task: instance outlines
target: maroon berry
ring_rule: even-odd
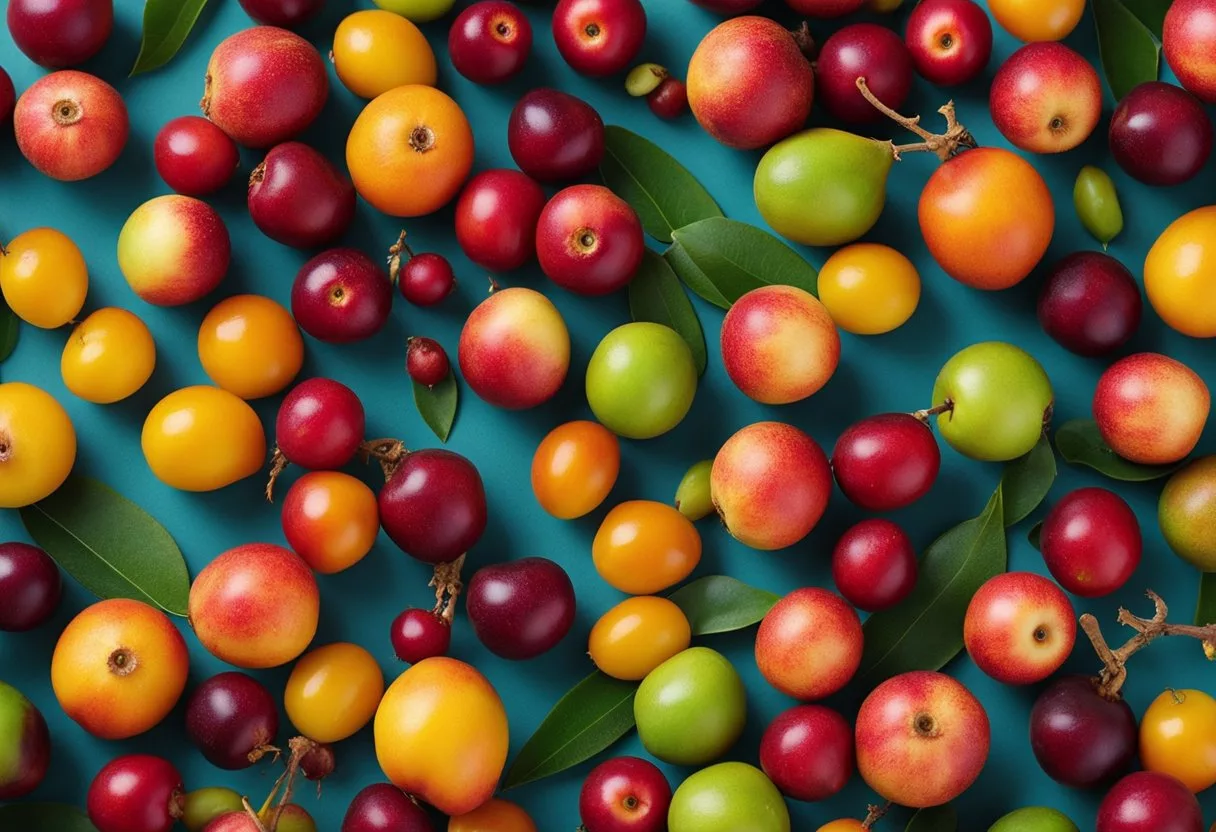
[[[540,185],[524,173],[511,169],[497,169],[479,173],[467,184],[456,205],[455,227],[457,240],[465,255],[476,264],[491,271],[503,272],[520,268],[531,260],[535,254],[536,227],[547,199]]]
[[[579,801],[579,814],[585,832],[664,832],[667,828],[667,814],[672,798],[672,791],[669,783],[659,768],[649,761],[635,757],[624,756],[609,759],[593,768],[582,785]]]
[[[16,99],[16,94],[14,85],[8,73],[0,66],[0,125],[7,123],[11,118],[14,110]]]
[[[296,276],[291,295],[292,313],[300,327],[316,339],[331,343],[348,343],[368,338],[380,331],[388,319],[392,306],[392,284],[384,269],[363,252],[349,248],[336,248],[318,254],[304,264]]]
[[[881,112],[866,100],[856,86],[857,77],[864,77],[871,92],[886,106],[898,110],[906,100],[911,88],[913,69],[912,59],[902,39],[890,29],[872,23],[860,23],[843,27],[823,43],[816,62],[816,100],[822,103],[833,117],[849,123],[875,122],[885,118]]]
[[[352,390],[339,382],[326,378],[310,378],[296,385],[285,397],[279,408],[276,420],[276,440],[278,449],[287,460],[310,470],[335,470],[347,464],[354,456],[364,438],[365,414],[361,401]]]
[[[317,150],[301,142],[286,142],[273,148],[251,174],[248,190],[248,207],[254,223],[267,236],[283,244],[299,248],[316,248],[332,243],[346,231],[355,215],[356,195],[352,181]]]
[[[552,31],[559,52],[565,61],[579,73],[598,77],[618,73],[629,67],[641,48],[646,33],[647,23],[646,14],[640,0],[559,0],[552,15]]]
[[[47,68],[56,69],[75,65],[84,62],[99,52],[111,34],[114,20],[113,0],[9,0],[6,23],[16,45],[33,62]]]
[[[1213,127],[1202,105],[1196,97],[1179,87],[1164,82],[1150,81],[1135,86],[1120,102],[1112,116],[1109,133],[1110,149],[1116,161],[1128,174],[1147,184],[1161,186],[1176,185],[1190,180],[1201,170],[1211,154],[1213,143]]]
[[[325,6],[325,0],[239,0],[240,4],[247,14],[257,23],[288,28],[293,28],[313,17]]]
[[[1071,491],[1053,507],[1042,524],[1039,544],[1046,564],[1053,577],[1068,591],[1083,597],[1100,597],[1114,592],[1128,581],[1141,561],[1142,535],[1136,516],[1128,504],[1114,492],[1101,488],[1089,487]]]
[[[1066,256],[1053,267],[1042,287],[1038,302],[1038,318],[1045,332],[1068,350],[1083,356],[1102,356],[1127,343],[1139,325],[1142,309],[1142,301],[1139,288],[1131,273],[1115,258],[1101,252],[1083,251]]]
[[[545,182],[579,179],[592,173],[600,163],[604,152],[604,124],[598,112],[584,101],[566,93],[546,87],[527,92],[517,103],[511,113],[508,126],[508,146],[513,159],[522,171],[533,178]]]
[[[985,10],[972,0],[923,0],[916,4],[908,18],[905,34],[905,41],[917,72],[932,83],[941,86],[951,86],[966,83],[980,74],[989,62],[993,45],[992,25]]]
[[[1111,781],[1129,768],[1136,754],[1138,735],[1136,719],[1131,709],[1123,699],[1107,699],[1099,694],[1096,680],[1081,676],[1067,676],[1057,680],[1040,694],[1032,709],[1030,719],[1030,735],[1032,750],[1042,769],[1056,781],[1077,788],[1092,788]]]
[[[164,181],[177,193],[197,197],[205,196],[216,192],[228,182],[239,163],[239,153],[236,144],[221,130],[208,120],[198,116],[182,116],[169,121],[158,133],[154,146],[154,159],[157,170]]]
[[[861,521],[846,531],[837,542],[832,555],[832,571],[834,580],[840,593],[854,606],[869,612],[874,612],[892,607],[907,597],[915,587],[918,571],[916,553],[911,541],[901,527],[889,520],[874,518]]]
[[[761,767],[782,793],[793,799],[807,801],[824,800],[838,793],[847,783],[855,769],[853,730],[847,721],[837,712],[821,705],[800,705],[789,709],[778,715],[769,725],[762,736],[759,754]]]
[[[484,567],[476,572],[468,583],[466,601],[469,619],[479,640],[492,652],[501,657],[514,660],[524,660],[536,657],[556,646],[567,633],[574,622],[576,604],[573,586],[567,574],[558,564],[543,558],[532,557]]]
[[[317,743],[307,751],[300,761],[300,770],[308,780],[319,782],[332,774],[336,767],[336,758],[332,746],[326,743]]]
[[[55,612],[62,596],[62,582],[60,572],[54,561],[40,548],[20,542],[0,543],[0,631],[19,632],[31,630],[45,621]]]
[[[87,811],[90,819],[99,832],[170,832],[181,810],[183,796],[182,777],[172,763],[158,756],[138,754],[117,757],[102,768],[90,785],[87,796]]]
[[[406,366],[408,374],[413,381],[427,387],[431,387],[447,379],[451,369],[448,357],[442,346],[433,339],[424,337],[412,337],[408,339]]]
[[[186,726],[188,735],[206,759],[219,768],[233,770],[248,768],[274,749],[273,744],[279,728],[279,719],[275,700],[264,686],[252,677],[240,672],[225,672],[212,677],[201,684],[190,697],[186,706]]]
[[[391,539],[407,554],[425,563],[436,564],[451,562],[472,548],[481,537],[487,523],[487,510],[484,486],[476,467],[466,458],[453,452],[440,449],[425,449],[408,453],[379,492],[378,502],[382,527]]]
[[[596,296],[608,294],[626,286],[635,275],[645,251],[644,233],[638,216],[630,205],[603,185],[572,185],[557,193],[544,207],[537,226],[536,249],[542,272],[560,286],[581,295]]]
[[[1201,807],[1196,797],[1182,782],[1167,774],[1149,771],[1131,773],[1114,785],[1104,798],[1099,808],[1095,832],[1203,832],[1204,826]]]
[[[414,664],[428,658],[445,655],[450,647],[451,637],[451,626],[447,620],[429,610],[417,608],[409,608],[400,613],[392,623],[390,635],[394,651],[399,659],[410,664]]]
[[[661,82],[657,88],[647,95],[647,102],[652,112],[661,118],[672,119],[679,117],[688,109],[687,85],[679,79],[668,77]]]
[[[449,261],[440,254],[425,252],[413,255],[401,266],[398,275],[398,286],[403,297],[409,302],[419,306],[429,306],[437,304],[449,295],[455,286],[455,277],[453,269]]]
[[[519,8],[506,0],[482,0],[468,7],[455,19],[449,33],[449,52],[453,65],[459,73],[478,84],[500,84],[518,74],[524,67],[532,46],[532,30],[529,21]]]
[[[847,498],[860,507],[872,511],[889,511],[909,505],[928,493],[936,479],[940,465],[940,450],[930,428],[911,414],[891,413],[869,417],[850,426],[837,440],[832,456],[832,467],[838,484]]]
[[[434,832],[434,827],[425,811],[396,786],[386,783],[368,785],[356,795],[345,815],[340,832]]]

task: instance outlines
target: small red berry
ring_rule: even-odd
[[[893,522],[878,517],[860,521],[841,536],[834,549],[832,557],[832,571],[838,590],[852,604],[860,609],[872,612],[890,608],[906,598],[915,587],[918,571],[916,554],[912,543],[902,528]]]
[[[441,255],[433,253],[420,253],[409,257],[408,261],[401,266],[398,276],[398,284],[401,294],[408,302],[420,306],[431,306],[437,304],[449,295],[455,286],[455,278],[453,269],[449,261]]]
[[[412,380],[427,387],[431,387],[445,380],[450,372],[450,361],[442,346],[434,340],[426,337],[411,337],[408,342],[406,368]]]
[[[674,119],[683,114],[688,108],[687,88],[684,82],[678,79],[668,77],[662,81],[658,87],[647,96],[647,103],[654,114],[665,119]]]
[[[183,795],[182,777],[172,763],[158,756],[133,754],[116,758],[101,769],[90,786],[87,797],[87,810],[90,819],[99,832],[169,832],[180,814]]]
[[[431,611],[418,608],[409,608],[404,611],[394,620],[391,630],[391,640],[395,654],[402,661],[413,664],[428,658],[445,655],[450,647],[451,637],[451,625],[443,618]]]
[[[158,133],[154,146],[154,158],[157,171],[165,182],[177,193],[197,197],[209,195],[219,190],[230,180],[239,163],[238,148],[231,138],[210,121],[198,116],[183,116],[169,121]]]
[[[332,746],[325,743],[318,743],[301,758],[300,765],[301,771],[307,779],[314,781],[320,781],[332,774],[336,766],[336,759]]]

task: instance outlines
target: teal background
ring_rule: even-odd
[[[601,336],[629,318],[625,295],[585,299],[554,288],[534,266],[498,280],[545,290],[565,315],[574,342],[570,375],[559,396],[532,412],[495,411],[462,387],[460,414],[449,445],[479,466],[489,493],[491,524],[469,559],[472,566],[536,554],[557,560],[573,575],[580,601],[576,627],[555,651],[519,665],[495,658],[476,642],[460,608],[452,653],[484,670],[503,696],[510,716],[514,754],[562,693],[592,668],[583,650],[591,623],[622,596],[599,580],[590,561],[590,541],[608,506],[631,497],[670,501],[682,472],[745,424],[762,419],[783,419],[805,428],[828,450],[845,425],[872,413],[926,407],[937,370],[958,348],[994,337],[1020,344],[1045,364],[1055,384],[1058,420],[1088,416],[1093,385],[1106,363],[1070,355],[1040,332],[1033,311],[1043,267],[1015,289],[985,295],[944,276],[928,256],[916,224],[915,201],[936,160],[919,153],[894,166],[885,214],[868,239],[894,244],[917,262],[925,290],[912,321],[892,335],[865,338],[844,334],[841,366],[824,391],[798,405],[771,409],[745,399],[724,375],[716,342],[722,311],[694,300],[710,341],[710,364],[687,420],[669,435],[649,442],[624,441],[620,479],[605,506],[575,523],[555,520],[538,508],[527,483],[531,456],[542,435],[562,421],[590,417],[581,382],[587,359]],[[76,399],[64,389],[56,367],[67,332],[23,328],[17,352],[0,369],[0,378],[40,384],[67,406],[81,438],[77,472],[99,477],[145,507],[174,533],[194,574],[222,550],[251,541],[283,542],[276,509],[260,500],[260,478],[203,496],[172,491],[153,478],[139,450],[139,431],[148,408],[174,388],[208,382],[197,358],[193,333],[207,309],[225,295],[253,291],[287,303],[294,273],[308,255],[263,238],[245,213],[242,180],[261,155],[244,151],[241,174],[211,202],[224,214],[233,239],[233,268],[217,293],[186,308],[156,309],[135,298],[116,267],[115,242],[126,215],[148,198],[168,191],[153,167],[151,148],[157,129],[171,117],[196,112],[208,55],[221,38],[250,24],[235,0],[212,1],[182,52],[168,67],[140,78],[125,77],[138,51],[140,3],[118,0],[117,30],[101,54],[84,66],[119,87],[132,115],[132,135],[118,165],[90,181],[62,184],[38,175],[21,157],[7,129],[0,139],[0,240],[41,224],[58,227],[79,243],[91,270],[88,310],[115,304],[138,312],[157,336],[157,372],[138,396],[103,408]],[[533,8],[535,48],[525,75],[499,88],[479,88],[456,74],[446,59],[447,19],[424,27],[440,58],[441,86],[462,104],[476,129],[476,169],[513,165],[506,144],[507,113],[521,92],[543,83],[558,86],[593,102],[608,123],[627,125],[675,153],[711,191],[729,217],[761,224],[750,194],[757,154],[732,151],[707,138],[690,116],[666,123],[624,93],[619,79],[589,81],[567,68],[554,49],[545,9]],[[461,321],[486,292],[485,276],[457,250],[449,210],[406,224],[413,246],[449,255],[460,277],[456,294],[439,307],[422,311],[398,301],[390,323],[377,338],[348,348],[308,340],[304,376],[330,375],[354,387],[367,406],[370,436],[399,435],[413,448],[438,444],[416,413],[402,363],[407,334],[436,336],[454,358]],[[181,768],[189,788],[226,784],[261,799],[274,779],[268,766],[231,775],[207,764],[185,738],[181,706],[153,732],[121,743],[95,740],[63,715],[50,689],[49,660],[58,632],[92,597],[68,578],[64,601],[53,620],[30,634],[0,634],[0,677],[29,694],[49,720],[54,738],[53,768],[34,798],[80,803],[94,772],[115,755],[138,751],[165,754]],[[1063,789],[1043,775],[1030,752],[1026,725],[1037,688],[1008,688],[984,677],[964,655],[947,668],[980,696],[993,720],[993,749],[981,779],[958,801],[964,830],[981,830],[1005,812],[1026,805],[1051,805],[1091,830],[1100,796]],[[1056,199],[1057,225],[1047,264],[1074,250],[1095,248],[1070,205],[1072,182],[1082,163],[1099,163],[1116,177],[1128,223],[1110,251],[1138,275],[1149,245],[1172,219],[1211,200],[1216,170],[1212,163],[1187,188],[1151,189],[1122,175],[1108,155],[1104,131],[1113,104],[1108,91],[1102,126],[1082,148],[1059,156],[1033,157]],[[319,577],[324,609],[316,644],[349,639],[374,651],[390,681],[401,669],[387,641],[388,624],[403,607],[430,604],[429,568],[404,557],[383,535],[371,556],[342,575]],[[776,592],[829,583],[828,555],[837,535],[863,515],[836,492],[826,517],[811,536],[786,552],[761,554],[735,543],[711,520],[700,524],[706,551],[697,575],[727,573]],[[1160,484],[1113,485],[1136,509],[1146,535],[1144,564],[1123,592],[1075,606],[1099,615],[1112,641],[1122,640],[1113,619],[1118,604],[1149,612],[1143,589],[1161,591],[1180,621],[1192,617],[1199,576],[1167,550],[1156,527],[1155,504]],[[943,471],[930,497],[893,515],[922,547],[947,528],[981,510],[1000,474],[999,466],[969,461],[943,445]],[[1126,694],[1138,714],[1166,686],[1216,689],[1216,670],[1190,641],[1169,640],[1135,657]],[[694,48],[718,18],[682,0],[645,0],[651,24],[642,56],[682,72]],[[356,790],[381,778],[368,729],[337,746],[338,768],[319,801],[304,788],[299,798],[324,830],[334,831]],[[755,669],[750,631],[700,640],[726,653],[744,675],[749,693],[748,731],[729,757],[754,762],[763,726],[792,702],[768,687]],[[528,808],[544,832],[574,829],[583,766],[508,794]],[[1216,385],[1211,345],[1169,331],[1146,304],[1143,326],[1123,353],[1156,349],[1185,361]],[[991,75],[1017,44],[998,29],[995,53],[984,77],[954,93],[960,115],[983,145],[1006,145],[987,117],[986,92]],[[346,132],[363,105],[331,75],[331,95],[322,115],[303,136],[341,163]],[[835,817],[862,816],[874,795],[856,777],[844,793],[821,805],[791,803],[794,830],[810,830]],[[394,241],[400,225],[360,202],[358,218],[343,242],[379,255]],[[325,53],[338,20],[370,0],[330,0],[325,13],[302,31]],[[1010,532],[1010,568],[1045,572],[1043,562],[1024,537],[1042,510]],[[21,91],[43,73],[0,34],[0,60]],[[918,78],[906,111],[922,111],[930,128],[946,95]],[[227,667],[205,652],[179,620],[191,646],[191,685]],[[1064,467],[1048,502],[1081,485],[1112,485],[1090,471]],[[1067,42],[1097,62],[1092,20],[1088,15]],[[15,511],[0,513],[0,539],[27,539]],[[1090,673],[1098,667],[1088,645],[1080,643],[1067,669]],[[864,691],[850,690],[831,701],[852,715]],[[289,668],[256,674],[279,694]],[[793,24],[785,6],[771,1],[762,11]],[[255,403],[270,427],[278,398]],[[879,828],[900,829],[907,814],[896,810]],[[1203,798],[1208,822],[1216,821],[1216,793]],[[821,39],[840,24],[816,22],[811,27]],[[806,258],[820,266],[829,252],[805,249]],[[613,752],[641,753],[633,736]],[[1216,435],[1209,429],[1200,450],[1216,451]],[[902,31],[906,10],[884,21]],[[872,135],[896,137],[891,125],[879,124]],[[668,766],[673,787],[689,772]],[[359,473],[375,484],[371,466]]]

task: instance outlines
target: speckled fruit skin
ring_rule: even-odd
[[[335,248],[317,254],[302,266],[293,283],[291,295],[291,311],[301,329],[313,337],[329,343],[350,343],[371,337],[383,328],[392,310],[392,284],[383,267],[362,251],[352,248]]]
[[[575,620],[576,604],[574,588],[567,573],[558,564],[544,558],[533,557],[482,567],[470,579],[465,590],[468,617],[479,640],[497,656],[516,661],[534,658],[554,648],[569,631]]]
[[[352,801],[344,817],[340,832],[434,832],[434,828],[426,811],[408,797],[397,787],[388,783],[376,783],[363,788]]]
[[[455,230],[457,242],[467,257],[479,266],[494,272],[510,271],[526,265],[535,254],[537,225],[547,198],[542,188],[526,174],[513,169],[493,169],[476,174],[466,185],[457,202],[455,212]]]
[[[0,543],[0,632],[26,632],[45,622],[57,610],[62,594],[62,578],[56,563],[43,549],[21,542]]]
[[[1003,62],[994,77],[990,90],[990,111],[995,125],[1004,137],[1021,150],[1037,153],[1058,153],[1077,147],[1094,131],[1102,114],[1102,86],[1096,70],[1082,55],[1057,41],[1026,43]]]
[[[356,194],[352,181],[319,151],[301,142],[286,142],[273,147],[251,174],[247,194],[250,216],[261,231],[273,240],[297,248],[317,248],[331,243],[344,234],[355,216]]]
[[[888,413],[869,417],[853,424],[840,435],[833,449],[831,465],[838,485],[847,498],[859,507],[871,511],[890,511],[910,505],[928,493],[936,480],[940,467],[941,456],[937,440],[928,425],[908,413]]]
[[[1206,423],[1210,408],[1210,394],[1205,383],[1193,370],[1175,359],[1156,353],[1139,353],[1122,359],[1109,367],[1099,379],[1093,399],[1093,413],[1103,440],[1118,454],[1128,460],[1143,464],[1169,464],[1182,459],[1194,449]]]
[[[664,832],[667,827],[667,812],[671,802],[672,790],[663,772],[651,762],[637,757],[626,756],[609,759],[594,767],[584,781],[580,791],[579,813],[585,832]]]
[[[8,3],[7,24],[15,44],[32,62],[49,69],[57,69],[85,62],[99,52],[112,33],[114,20],[113,0],[59,0],[55,2],[40,0],[12,0]]]
[[[1139,181],[1156,186],[1170,186],[1180,184],[1194,178],[1203,168],[1212,153],[1214,132],[1211,120],[1196,97],[1175,85],[1157,81],[1149,81],[1136,86],[1123,97],[1110,119],[1109,143],[1112,156],[1122,169]]]
[[[1195,460],[1171,476],[1161,494],[1158,507],[1158,519],[1161,530],[1172,551],[1204,572],[1216,572],[1216,456],[1206,456]]]
[[[1095,832],[1203,832],[1204,822],[1199,802],[1186,786],[1171,776],[1155,772],[1136,772],[1126,776],[1112,787],[1099,807]]]
[[[1135,514],[1122,498],[1107,489],[1092,487],[1073,490],[1051,508],[1042,525],[1039,544],[1047,567],[1058,583],[1071,593],[1084,597],[1100,597],[1116,591],[1128,581],[1141,561],[1142,536]]]
[[[918,575],[918,563],[914,546],[905,531],[894,522],[881,518],[868,518],[852,526],[841,535],[832,551],[832,569],[833,579],[842,596],[857,608],[871,612],[887,609],[896,605],[909,595],[915,587]]]
[[[505,0],[482,0],[463,10],[452,23],[448,38],[449,52],[453,65],[463,76],[478,84],[495,84],[504,82],[522,71],[530,53],[533,39],[532,28],[527,18],[516,5]]]
[[[995,576],[986,582],[970,600],[964,623],[964,642],[969,654],[978,667],[992,678],[1009,685],[1026,685],[1041,681],[1055,672],[1069,656],[1076,641],[1076,613],[1064,592],[1051,580],[1031,572],[1010,572]]]
[[[856,751],[859,770],[866,783],[882,797],[911,808],[933,807],[954,799],[975,781],[987,760],[990,742],[990,725],[984,707],[964,685],[943,673],[917,670],[891,678],[874,689],[863,703],[856,719]]]
[[[836,371],[840,354],[840,336],[825,306],[810,293],[793,286],[773,285],[751,290],[737,300],[726,314],[720,334],[723,363],[729,377],[743,393],[756,401],[767,404],[785,404],[799,401],[819,391]]]
[[[709,32],[696,49],[689,64],[687,79],[689,105],[698,122],[714,138],[725,145],[740,149],[756,149],[777,141],[800,129],[809,115],[814,93],[814,80],[810,64],[792,34],[775,21],[760,16],[744,16],[725,21]]]
[[[822,699],[842,689],[855,674],[861,660],[863,639],[860,620],[855,610],[839,595],[820,588],[810,587],[793,591],[776,603],[763,619],[756,636],[755,655],[758,668],[767,681],[782,693],[803,701]]]
[[[280,666],[296,658],[307,648],[316,632],[319,613],[319,594],[313,573],[301,559],[292,552],[278,545],[253,543],[236,547],[219,555],[194,578],[189,595],[189,620],[200,642],[213,655],[238,667],[260,669]]]
[[[913,74],[913,62],[903,40],[891,29],[872,23],[859,23],[846,26],[833,34],[823,43],[817,56],[815,69],[816,87],[815,98],[833,117],[851,124],[875,123],[887,118],[863,97],[856,85],[857,77],[865,77],[870,91],[886,106],[897,111],[903,106],[911,89]]]
[[[565,61],[577,72],[594,77],[602,77],[624,71],[631,65],[641,48],[647,30],[647,20],[645,10],[640,0],[559,0],[552,14],[552,32],[559,52]]]
[[[1163,51],[1167,62],[1185,89],[1209,104],[1216,103],[1216,3],[1211,0],[1177,0],[1170,5],[1165,18],[1162,36]]]
[[[832,478],[826,457],[814,439],[796,427],[778,422],[759,422],[743,428],[728,439],[715,457],[711,473],[711,493],[714,506],[730,533],[746,545],[763,550],[781,549],[798,542],[812,530],[824,513],[831,492]]]
[[[1139,287],[1132,275],[1119,261],[1104,252],[1080,251],[1066,256],[1052,267],[1040,291],[1037,309],[1038,319],[1045,332],[1065,348],[1082,356],[1101,356],[1109,353],[1126,343],[1135,333],[1140,323],[1143,305]]]
[[[488,521],[484,485],[476,468],[467,458],[450,451],[439,449],[424,449],[407,454],[377,495],[382,527],[390,538],[408,555],[426,564],[450,563],[473,547],[481,536]]]
[[[47,724],[37,707],[18,690],[4,682],[0,682],[0,800],[11,800],[23,797],[33,791],[41,784],[48,770],[51,756],[50,736]]]
[[[458,351],[459,364],[464,379],[478,396],[495,406],[514,410],[534,407],[552,398],[564,382],[570,363],[570,337],[561,314],[548,298],[532,289],[512,287],[496,291],[474,309],[462,329]]]
[[[766,727],[760,743],[759,758],[762,769],[785,796],[798,800],[809,801],[825,800],[842,790],[855,771],[853,727],[836,711],[820,705],[799,705],[782,712]]]
[[[231,254],[231,244],[227,229],[220,215],[206,203],[194,198],[180,195],[164,195],[147,201],[134,211],[123,226],[118,239],[118,265],[131,288],[143,300],[156,306],[178,306],[198,300],[217,288],[227,272]]]
[[[126,105],[118,92],[103,80],[87,73],[64,69],[42,77],[26,89],[17,101],[13,113],[13,125],[18,146],[23,156],[42,174],[61,181],[83,180],[103,172],[117,160],[125,147],[130,129]]]
[[[1128,769],[1135,757],[1138,741],[1136,717],[1124,699],[1109,700],[1099,694],[1093,678],[1073,675],[1061,677],[1050,684],[1035,701],[1030,718],[1030,736],[1032,751],[1045,773],[1056,781],[1075,788],[1090,789],[1105,784]]]
[[[508,147],[515,162],[526,175],[543,182],[557,182],[583,178],[595,170],[603,157],[605,142],[605,130],[601,116],[590,104],[570,94],[550,88],[538,88],[525,93],[514,106],[508,122]]]
[[[993,45],[992,23],[983,8],[972,0],[926,0],[915,5],[908,18],[905,37],[916,71],[927,80],[938,86],[952,86],[970,81],[982,72],[990,59]]]
[[[199,116],[182,116],[167,122],[158,133],[154,145],[154,160],[160,177],[177,193],[189,196],[202,197],[220,190],[232,177],[240,162],[237,146],[226,134],[211,122]]]
[[[212,54],[206,71],[202,109],[204,114],[239,144],[253,148],[266,148],[292,138],[311,124],[319,114],[328,97],[328,76],[320,55],[310,43],[292,32],[274,26],[257,26],[231,35],[219,44]]]
[[[540,215],[536,232],[536,251],[542,271],[553,281],[564,288],[581,295],[598,296],[609,294],[626,286],[637,271],[645,250],[644,234],[639,218],[629,204],[602,185],[584,184],[567,187],[550,199]]]
[[[113,759],[100,770],[89,787],[86,804],[89,818],[100,832],[169,832],[175,824],[175,815],[179,814],[183,789],[181,775],[171,761],[158,756],[143,754],[128,754]]]

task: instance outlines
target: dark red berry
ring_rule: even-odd
[[[469,581],[466,592],[466,602],[469,619],[479,640],[496,655],[513,660],[530,659],[550,650],[567,634],[574,621],[576,606],[574,590],[568,575],[558,564],[543,558],[532,557],[483,567]]]
[[[75,65],[84,62],[100,51],[112,32],[114,19],[113,0],[10,0],[7,13],[8,28],[18,48],[35,63],[47,68],[56,69]]]
[[[347,464],[354,456],[364,438],[365,414],[361,401],[352,390],[339,382],[326,378],[312,378],[297,384],[287,395],[280,406],[276,419],[276,442],[279,450],[290,462],[312,470],[334,470]]]
[[[1112,781],[1130,767],[1137,751],[1138,733],[1136,719],[1130,707],[1121,698],[1109,699],[1099,694],[1096,680],[1081,676],[1067,676],[1056,681],[1040,694],[1032,709],[1030,719],[1030,735],[1032,750],[1042,769],[1056,781],[1077,788],[1093,788]]]
[[[248,768],[274,749],[273,745],[279,728],[279,719],[275,700],[264,686],[252,677],[240,672],[225,672],[212,677],[201,684],[190,697],[186,706],[186,728],[190,738],[206,759],[219,768],[233,770]]]
[[[597,168],[603,156],[605,144],[604,124],[598,112],[584,101],[569,94],[548,88],[539,88],[526,93],[516,104],[510,116],[508,127],[508,144],[512,157],[523,172],[542,182],[555,182],[581,178],[590,174]]]
[[[837,542],[832,554],[832,571],[834,580],[840,593],[853,605],[868,612],[874,612],[892,607],[907,597],[915,587],[918,571],[916,552],[910,539],[900,526],[889,520],[874,518],[861,521],[846,531]]]
[[[762,736],[759,754],[761,767],[782,793],[793,799],[807,801],[824,800],[838,793],[847,783],[855,769],[853,729],[837,711],[818,705],[801,705],[789,709],[778,715],[769,725]]]
[[[940,450],[930,428],[914,416],[903,413],[889,413],[866,418],[849,427],[838,439],[834,448],[831,461],[836,480],[845,496],[860,507],[872,511],[889,511],[909,505],[928,493],[936,479],[940,466]]]
[[[87,811],[90,819],[99,832],[170,832],[180,812],[183,796],[182,777],[172,763],[158,756],[138,754],[117,757],[101,769],[89,787],[87,798]]]
[[[324,743],[316,743],[300,760],[300,770],[307,779],[319,782],[332,774],[336,767],[336,761],[335,754],[331,745]]]
[[[435,340],[424,337],[411,337],[408,341],[406,365],[408,374],[412,380],[424,386],[431,387],[445,380],[450,372],[450,361],[442,346]]]
[[[568,64],[579,73],[599,77],[624,71],[633,62],[641,47],[646,34],[647,22],[646,13],[640,0],[559,0],[552,14],[552,31],[559,52]]]
[[[1149,771],[1131,773],[1114,785],[1104,798],[1098,810],[1095,832],[1203,832],[1204,824],[1201,807],[1196,797],[1182,782],[1167,774]]]
[[[510,169],[499,169],[480,172],[466,185],[456,205],[455,225],[457,241],[467,257],[480,266],[494,272],[504,272],[522,267],[534,257],[537,224],[547,198],[539,184],[522,172]]]
[[[667,814],[672,798],[672,788],[660,769],[649,761],[635,757],[624,756],[607,760],[593,768],[585,780],[580,791],[579,808],[580,819],[586,832],[664,832],[667,828]]]
[[[886,106],[896,110],[901,108],[910,92],[914,68],[911,57],[903,40],[891,29],[871,23],[860,23],[843,27],[824,42],[817,58],[815,71],[816,85],[815,97],[834,117],[849,123],[866,123],[880,121],[886,117],[865,98],[856,86],[857,78],[864,77],[871,93]]]
[[[450,262],[442,255],[426,252],[413,255],[401,266],[398,275],[398,287],[403,297],[409,302],[419,306],[431,306],[437,304],[449,295],[455,286],[455,275]]]
[[[1039,546],[1051,575],[1067,590],[1083,597],[1101,597],[1116,591],[1128,581],[1140,563],[1142,551],[1142,534],[1134,512],[1120,496],[1104,488],[1090,487],[1071,491],[1050,510],[1042,525]]]
[[[14,85],[8,73],[0,66],[0,125],[5,124],[11,119],[15,105],[16,99],[16,94]]]
[[[418,608],[409,608],[399,614],[392,624],[390,636],[394,651],[399,659],[410,664],[414,664],[428,658],[445,655],[450,647],[451,637],[451,625],[443,618],[432,611]]]
[[[1124,96],[1112,115],[1109,132],[1110,150],[1116,161],[1128,174],[1149,185],[1165,186],[1180,184],[1191,179],[1203,168],[1211,153],[1213,145],[1213,125],[1197,97],[1179,87],[1164,82],[1150,81],[1136,86]]]
[[[392,285],[385,270],[363,252],[349,248],[337,248],[320,253],[305,263],[296,276],[291,295],[292,313],[300,327],[311,336],[328,343],[350,343],[368,338],[380,331],[390,315],[392,306]]]
[[[262,24],[290,28],[297,26],[316,15],[325,6],[325,0],[239,0],[240,4],[247,14],[255,21]]]
[[[207,119],[197,116],[183,116],[169,121],[158,133],[154,146],[154,160],[158,172],[169,187],[181,194],[197,197],[209,195],[219,190],[230,180],[239,163],[239,153],[236,144],[221,130]]]
[[[531,49],[533,36],[531,26],[527,18],[517,6],[505,0],[482,0],[471,5],[457,16],[449,32],[449,52],[453,65],[463,76],[479,84],[495,84],[503,82],[518,74],[524,67]]]
[[[1098,356],[1107,354],[1126,343],[1139,327],[1143,305],[1139,287],[1130,272],[1116,259],[1104,253],[1083,250],[1067,256],[1053,266],[1041,290],[1038,302],[1038,319],[1045,332],[1068,350],[1083,356]]]
[[[381,525],[390,538],[407,554],[425,563],[436,564],[451,562],[471,549],[481,537],[487,523],[487,510],[484,486],[477,468],[466,458],[453,452],[440,449],[424,449],[407,454],[381,489],[378,496]]]
[[[40,548],[20,542],[0,543],[0,631],[21,632],[33,629],[45,621],[55,612],[62,595],[62,582],[59,570],[54,561]]]
[[[286,142],[273,147],[251,174],[248,191],[248,207],[254,223],[264,234],[280,243],[299,248],[316,248],[328,245],[344,234],[355,215],[356,193],[351,179],[315,149],[300,142]]]
[[[434,832],[434,827],[425,811],[396,786],[386,783],[368,785],[356,795],[345,815],[340,832]]]
[[[674,119],[683,114],[688,108],[687,86],[684,82],[676,78],[668,77],[661,82],[657,88],[647,95],[647,103],[654,114],[665,119]]]

